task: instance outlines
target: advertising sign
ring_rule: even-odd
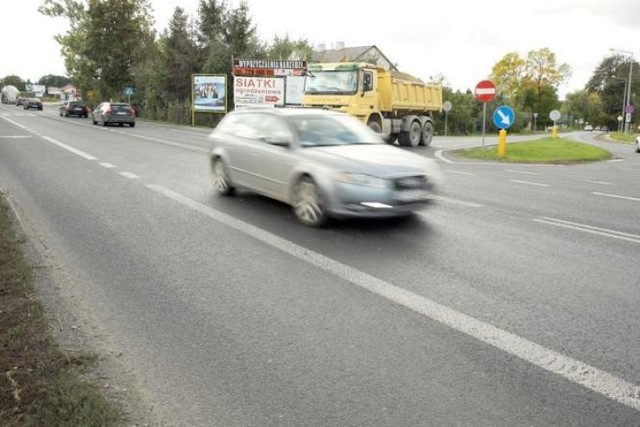
[[[226,75],[211,75],[197,74],[192,76],[192,96],[193,110],[196,112],[226,113],[227,109],[226,100],[226,93],[227,89],[226,80]]]
[[[285,78],[286,88],[286,99],[285,101],[287,105],[302,105],[304,93],[305,77],[299,76],[289,76]]]
[[[283,106],[285,94],[283,78],[253,77],[236,76],[234,79],[234,92],[235,108],[263,106]]]
[[[306,61],[294,60],[252,60],[234,59],[233,64],[233,76],[254,76],[259,77],[282,76],[304,76],[306,69]]]
[[[33,92],[35,96],[39,98],[44,96],[45,95],[46,87],[45,85],[29,84],[25,85],[26,92]]]

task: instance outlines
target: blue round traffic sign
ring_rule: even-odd
[[[512,108],[508,106],[502,106],[498,107],[495,111],[493,115],[493,120],[496,127],[500,129],[507,129],[513,125],[515,118],[515,114]]]

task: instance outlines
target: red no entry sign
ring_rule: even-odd
[[[475,89],[474,94],[477,100],[481,102],[487,102],[491,101],[495,98],[496,94],[496,86],[492,81],[488,80],[483,80],[478,83]]]

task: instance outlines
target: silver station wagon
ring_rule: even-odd
[[[320,226],[330,217],[385,217],[407,215],[420,208],[431,199],[440,179],[439,169],[435,161],[387,144],[378,135],[357,119],[344,113],[302,108],[238,109],[228,114],[212,132],[211,169],[214,189],[221,195],[231,195],[236,187],[242,187],[265,196],[279,200],[292,206],[295,217],[305,225]]]

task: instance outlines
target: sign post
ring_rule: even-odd
[[[443,109],[445,113],[445,123],[444,134],[445,138],[447,136],[448,122],[448,114],[449,112],[452,108],[452,103],[449,101],[445,101],[443,104]]]
[[[495,111],[493,115],[493,119],[495,126],[500,129],[499,135],[498,152],[498,158],[503,159],[506,153],[506,139],[507,133],[506,129],[512,126],[515,120],[515,114],[512,108],[508,106],[499,106]]]
[[[549,115],[550,118],[554,123],[552,130],[552,137],[554,140],[557,136],[557,126],[556,122],[561,118],[561,114],[559,110],[552,110]]]
[[[477,100],[483,103],[483,112],[482,135],[482,146],[486,145],[485,144],[486,124],[486,103],[491,101],[495,98],[496,94],[496,86],[492,81],[488,80],[482,80],[477,84],[475,89],[474,94]]]

